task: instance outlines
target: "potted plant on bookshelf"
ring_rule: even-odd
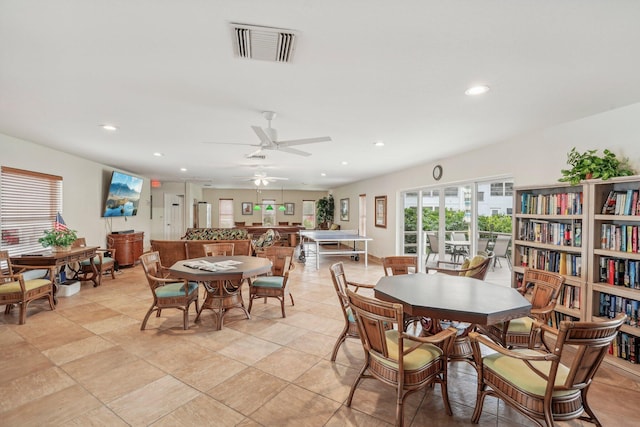
[[[37,240],[45,247],[51,247],[53,251],[59,252],[62,251],[68,251],[73,243],[78,239],[77,235],[75,230],[68,229],[60,230],[53,229],[44,231],[44,236]]]
[[[569,169],[561,169],[562,177],[558,180],[561,182],[568,182],[572,185],[577,185],[581,180],[588,179],[598,179],[606,180],[613,177],[634,175],[635,171],[628,165],[628,158],[618,159],[614,153],[605,148],[602,156],[598,155],[596,150],[588,150],[582,153],[578,152],[574,146],[567,156],[567,164],[572,167]]]

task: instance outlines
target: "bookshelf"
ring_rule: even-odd
[[[640,327],[638,327],[638,309],[640,305],[640,252],[638,238],[640,226],[640,211],[638,204],[640,185],[640,176],[614,178],[606,181],[598,180],[587,181],[589,186],[589,198],[593,201],[589,216],[589,244],[590,264],[588,268],[587,286],[590,290],[587,306],[588,319],[594,321],[612,316],[621,310],[628,315],[627,324],[623,325],[613,350],[614,354],[606,360],[625,370],[640,375],[640,367],[636,353],[636,343],[640,343]],[[634,363],[627,359],[636,359]]]
[[[587,305],[585,299],[587,295],[587,256],[588,240],[584,233],[585,227],[588,217],[588,193],[586,185],[570,186],[572,185],[558,185],[515,188],[513,228],[513,272],[512,283],[519,285],[525,267],[557,272],[563,275],[565,279],[552,320],[555,326],[559,320],[567,319],[584,320],[587,316]]]

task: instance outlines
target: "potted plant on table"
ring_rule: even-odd
[[[53,251],[59,252],[62,251],[68,251],[73,243],[78,239],[77,235],[75,230],[68,229],[60,230],[53,229],[53,230],[44,230],[44,236],[37,240],[45,247],[51,247]]]
[[[597,150],[588,150],[583,153],[578,152],[575,147],[568,153],[567,164],[571,166],[571,169],[565,169],[561,170],[563,177],[558,180],[562,182],[570,182],[571,185],[577,185],[581,180],[588,179],[598,179],[606,180],[613,177],[633,175],[635,173],[628,163],[628,158],[618,159],[614,153],[607,149],[603,149],[604,156],[597,155]]]

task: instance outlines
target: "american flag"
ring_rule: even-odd
[[[60,213],[57,213],[56,218],[54,224],[54,230],[59,231],[64,231],[68,230],[68,228],[65,223]]]

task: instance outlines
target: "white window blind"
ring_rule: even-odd
[[[11,256],[42,250],[42,246],[38,241],[45,230],[52,229],[57,213],[62,213],[62,177],[2,166],[0,177],[0,225],[1,237],[0,248],[8,251]]]
[[[234,220],[233,199],[219,199],[219,224],[220,228],[234,228]]]

